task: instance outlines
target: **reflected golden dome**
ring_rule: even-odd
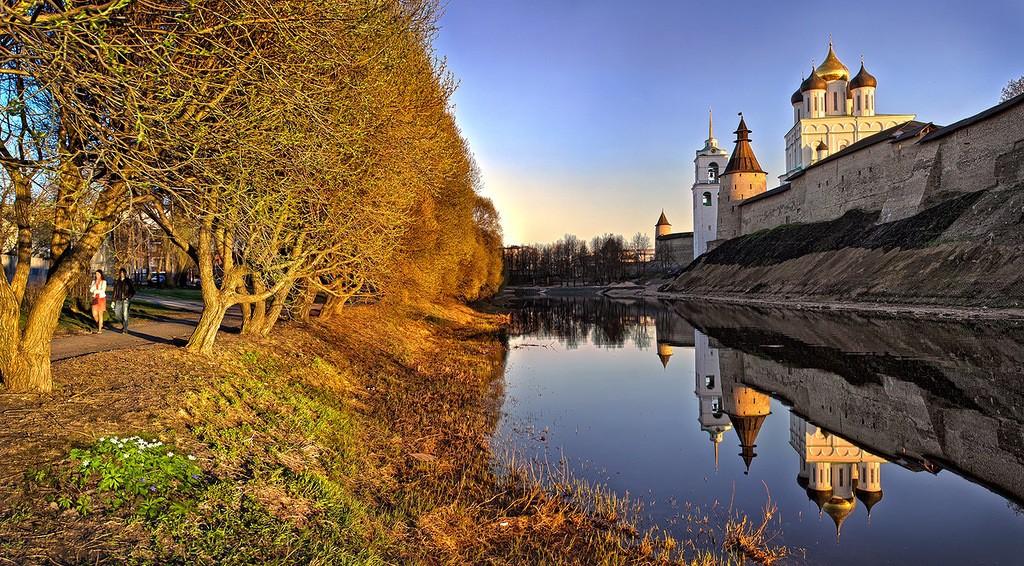
[[[810,501],[815,503],[819,510],[819,515],[822,511],[824,505],[831,500],[833,493],[833,489],[823,490],[819,490],[811,488],[806,488],[805,490]]]
[[[871,508],[883,498],[883,493],[881,490],[875,491],[868,491],[857,489],[855,491],[856,497],[864,504],[867,510],[868,516],[870,519]]]
[[[829,82],[837,80],[841,80],[850,81],[850,70],[838,59],[834,52],[831,41],[828,53],[824,61],[816,70],[816,74],[826,81]]]
[[[837,497],[833,497],[822,506],[822,510],[832,518],[837,528],[837,536],[841,531],[841,525],[847,516],[853,512],[856,502],[855,498],[845,499]]]

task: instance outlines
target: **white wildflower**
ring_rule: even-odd
[[[191,461],[195,461],[196,460],[195,456],[191,455],[189,455],[188,454],[187,459]]]
[[[172,457],[174,456],[173,452],[167,452],[167,457]]]

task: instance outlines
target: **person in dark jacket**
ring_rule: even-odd
[[[127,333],[128,327],[128,320],[129,304],[136,291],[133,281],[128,277],[125,269],[121,268],[114,283],[113,288],[114,314],[122,321],[122,333]]]

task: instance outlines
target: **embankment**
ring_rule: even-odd
[[[833,221],[785,225],[726,241],[688,266],[676,280],[661,289],[665,293],[695,297],[748,298],[773,301],[814,302],[860,302],[892,304],[1014,308],[1024,307],[1024,186],[1020,185],[1008,189],[979,191],[948,199],[906,219],[877,225],[879,213],[854,210]]]
[[[17,564],[476,564],[677,563],[656,558],[677,543],[640,534],[622,520],[622,509],[595,494],[585,501],[569,490],[552,491],[517,473],[497,473],[488,442],[500,417],[506,351],[498,318],[458,306],[405,308],[351,307],[327,324],[282,324],[270,340],[224,335],[213,357],[192,356],[177,348],[159,345],[87,355],[53,364],[57,387],[51,395],[3,395],[0,417],[0,557]]]

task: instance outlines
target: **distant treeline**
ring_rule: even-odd
[[[440,7],[435,0],[312,2],[301,0],[100,0],[75,2],[42,1],[1,3],[0,119],[0,245],[18,258],[12,278],[0,278],[0,375],[8,389],[50,391],[50,343],[65,300],[105,241],[118,246],[148,246],[153,236],[176,248],[199,275],[205,308],[187,349],[209,353],[227,309],[241,306],[244,334],[268,335],[280,317],[308,318],[316,296],[327,297],[321,316],[334,314],[351,299],[428,301],[445,298],[470,300],[493,293],[501,283],[501,233],[494,205],[478,195],[480,176],[452,115],[450,97],[457,83],[431,48]],[[29,284],[29,267],[34,256],[51,260],[47,281],[36,288]]]
[[[504,248],[504,261],[505,283],[512,285],[577,285],[604,284],[628,279],[640,275],[649,268],[653,257],[650,237],[642,233],[637,233],[628,241],[621,235],[607,234],[593,238],[588,242],[568,233],[552,244],[537,244],[530,246],[512,246]]]

